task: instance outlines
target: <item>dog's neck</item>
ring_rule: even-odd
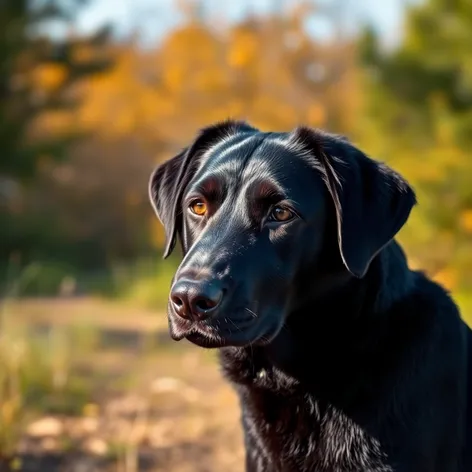
[[[305,296],[293,303],[281,333],[268,345],[243,348],[227,348],[222,350],[224,368],[229,378],[237,383],[252,383],[262,386],[268,382],[277,383],[281,390],[301,387],[315,391],[322,396],[342,395],[352,389],[364,388],[359,382],[355,359],[366,355],[375,354],[375,344],[383,342],[379,337],[388,335],[394,305],[408,295],[414,282],[414,275],[408,268],[403,250],[393,241],[373,261],[365,277],[360,280],[345,274],[332,275],[325,290],[319,291],[320,280],[317,287],[301,287]],[[306,369],[305,364],[311,365],[313,369]],[[350,391],[351,398],[355,398],[354,392]]]
[[[311,308],[321,314],[335,313],[341,312],[345,322],[358,322],[357,317],[365,318],[372,315],[377,317],[383,313],[387,313],[393,304],[407,295],[411,290],[413,284],[414,276],[408,267],[406,256],[397,241],[393,241],[373,259],[365,276],[361,280],[353,276],[343,267],[339,267],[336,271],[330,273],[322,268],[316,277],[307,277],[306,280],[312,280],[312,287],[304,287],[295,295],[295,299],[289,312],[288,320],[302,318],[300,322],[307,322],[303,312]],[[326,321],[332,320],[339,323],[340,317],[331,315]],[[315,322],[323,321],[322,316],[316,316]],[[298,288],[303,284],[295,284]]]

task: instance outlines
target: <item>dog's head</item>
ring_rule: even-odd
[[[345,139],[301,126],[290,133],[264,133],[243,122],[229,121],[203,129],[190,146],[155,170],[150,181],[150,197],[154,208],[166,231],[166,258],[179,240],[185,255],[173,279],[168,306],[168,314],[171,335],[175,340],[185,338],[204,347],[239,346],[270,342],[279,332],[294,301],[296,281],[310,274],[321,274],[337,270],[358,278],[364,277],[373,259],[394,237],[406,221],[415,202],[414,192],[403,178],[388,167],[369,158]]]

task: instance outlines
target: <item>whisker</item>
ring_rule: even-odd
[[[245,308],[245,310],[249,312],[254,318],[257,318],[257,314],[253,311],[248,308]]]
[[[251,342],[250,341],[249,346],[251,351],[251,355],[253,370],[253,375],[255,375],[254,355],[253,343]],[[245,310],[251,314],[253,318],[257,318],[257,314],[249,308],[245,307]]]
[[[230,319],[225,318],[225,319],[228,323],[228,320],[234,327],[241,332],[242,332],[241,328],[239,327]]]

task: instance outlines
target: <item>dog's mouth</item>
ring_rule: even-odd
[[[242,322],[233,321],[229,318],[225,318],[223,322],[216,320],[212,322],[192,322],[184,320],[175,320],[170,325],[170,336],[176,341],[185,339],[200,347],[208,348],[235,347],[245,347],[251,345],[265,345],[270,343],[278,333],[280,329],[270,324],[267,326],[263,323],[254,320]]]

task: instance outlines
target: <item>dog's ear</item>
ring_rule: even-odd
[[[243,121],[227,120],[202,129],[197,136],[192,144],[184,149],[180,153],[158,166],[153,172],[149,181],[149,198],[157,216],[164,226],[166,237],[166,243],[163,257],[167,258],[172,252],[175,247],[177,236],[181,238],[183,221],[180,208],[184,191],[198,168],[199,157],[215,143],[242,131],[255,130]]]
[[[374,257],[391,241],[406,222],[413,207],[416,203],[415,193],[406,180],[399,174],[384,164],[371,159],[345,139],[326,134],[316,130],[304,127],[296,129],[291,138],[309,148],[315,159],[315,165],[320,170],[333,203],[336,214],[339,250],[344,264],[353,275],[360,278],[365,275]]]
[[[168,258],[175,246],[177,233],[180,230],[176,213],[177,207],[176,203],[178,186],[176,185],[180,171],[183,167],[188,148],[184,148],[180,153],[158,166],[151,175],[149,182],[149,197],[152,205],[157,216],[164,227],[166,240],[163,258]]]

